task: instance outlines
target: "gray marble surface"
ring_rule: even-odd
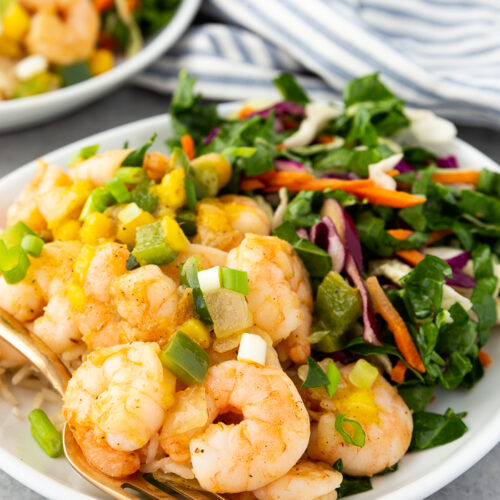
[[[37,157],[76,140],[112,127],[157,114],[166,113],[168,108],[168,98],[132,87],[125,87],[98,101],[53,122],[22,131],[0,135],[0,177]],[[500,468],[500,447],[499,445],[477,464],[453,482],[430,497],[429,500],[464,500],[473,498],[483,500],[500,498],[500,487],[498,483],[498,472]],[[480,128],[460,127],[459,136],[469,142],[500,163],[500,133]],[[42,497],[28,489],[4,473],[0,470],[0,499],[31,500],[40,500]]]

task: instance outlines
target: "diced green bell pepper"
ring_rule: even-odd
[[[138,227],[136,231],[136,244],[132,252],[133,255],[140,265],[155,264],[160,266],[170,263],[177,257],[177,253],[173,250],[167,242],[162,227],[160,220],[155,222]]]
[[[184,383],[188,385],[196,383],[203,383],[206,376],[209,364],[209,355],[202,349],[200,345],[183,332],[179,330],[174,335],[166,346],[161,352],[160,357],[162,364]]]
[[[326,352],[332,352],[341,349],[343,346],[345,332],[351,328],[361,315],[362,311],[361,299],[356,288],[350,286],[338,272],[330,271],[325,277],[318,288],[315,306],[315,313],[318,321],[314,328],[317,330],[328,330],[328,334],[321,339],[315,346],[316,349]]]

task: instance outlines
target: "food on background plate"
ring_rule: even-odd
[[[0,242],[0,304],[54,350],[73,372],[63,403],[63,414],[89,463],[109,476],[124,477],[139,470],[161,481],[173,473],[229,498],[331,499],[371,489],[370,477],[395,471],[404,454],[452,442],[466,433],[465,414],[449,409],[442,415],[425,410],[437,389],[472,389],[491,360],[483,349],[497,318],[500,265],[500,173],[459,167],[456,157],[438,157],[426,145],[454,138],[454,126],[430,113],[414,115],[373,74],[350,82],[344,92],[344,107],[312,102],[289,74],[274,80],[285,99],[263,108],[244,106],[232,118],[219,117],[215,105],[202,103],[194,91],[195,80],[182,73],[170,110],[175,135],[168,140],[170,156],[151,150],[157,135],[141,146],[99,152],[99,145],[90,145],[73,155],[67,172],[40,159],[34,176],[10,208]],[[60,444],[49,421],[38,411],[32,418],[33,434],[50,456],[58,456]],[[3,367],[14,380],[34,377],[21,358],[0,343]],[[420,121],[428,120],[430,136]],[[4,383],[3,394],[13,398]]]
[[[132,56],[142,48],[143,38],[156,32],[170,21],[178,5],[179,0],[32,0],[2,0],[0,7],[0,100],[31,96],[75,84],[104,73],[114,67],[119,58]]]

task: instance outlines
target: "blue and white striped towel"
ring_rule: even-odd
[[[270,79],[282,70],[295,73],[306,89],[316,98],[332,98],[350,79],[378,70],[388,85],[411,105],[429,108],[457,122],[500,127],[500,0],[203,0],[203,12],[225,24],[204,24],[193,27],[175,47],[135,80],[142,86],[164,92],[170,92],[175,88],[178,71],[183,68],[198,78],[198,89],[207,97],[224,100],[252,98],[275,95]]]

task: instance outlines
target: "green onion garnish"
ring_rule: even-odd
[[[56,429],[44,411],[40,409],[34,409],[29,413],[28,418],[31,424],[31,432],[33,436],[38,443],[48,456],[52,458],[57,458],[63,454],[63,443],[61,433],[56,430]]]
[[[21,244],[23,239],[25,235],[30,235],[37,236],[37,234],[32,230],[22,221],[18,221],[17,223],[3,231],[1,238],[7,247],[7,249]]]
[[[195,184],[192,178],[186,175],[185,180],[185,188],[187,201],[187,205],[190,210],[195,210],[196,208],[197,201]]]
[[[114,177],[118,179],[127,184],[135,185],[147,179],[147,175],[145,171],[142,167],[121,167],[115,172]]]
[[[4,241],[0,240],[0,270],[5,280],[9,284],[14,284],[24,279],[30,264],[29,258],[24,250],[20,245],[7,249]]]
[[[180,269],[179,277],[181,285],[188,287],[192,289],[196,312],[200,320],[208,324],[212,324],[212,319],[203,296],[198,279],[198,272],[201,268],[200,260],[198,256],[192,256],[186,260]]]
[[[43,239],[36,235],[26,234],[23,238],[21,242],[21,247],[29,254],[35,257],[39,257],[42,251],[44,243]]]
[[[158,203],[158,196],[150,192],[150,188],[152,184],[148,179],[139,183],[131,192],[132,200],[134,202],[141,208],[146,211],[152,213],[156,210]]]
[[[244,271],[233,269],[223,266],[221,266],[220,271],[220,276],[221,286],[226,289],[234,291],[244,295],[248,295],[249,291],[248,284],[248,275],[246,271]]]
[[[335,428],[342,437],[347,444],[349,444],[360,447],[363,447],[365,443],[365,433],[361,425],[355,420],[346,418],[344,414],[337,414],[335,422]],[[351,425],[353,429],[353,433],[352,435],[347,432],[344,427],[344,423],[347,423]]]
[[[161,221],[155,222],[138,227],[136,231],[136,244],[132,252],[133,255],[140,265],[155,264],[161,266],[173,261],[177,257],[177,253],[173,250],[167,242],[162,228]]]
[[[325,387],[328,394],[330,398],[334,395],[341,377],[340,372],[338,368],[331,360],[328,364],[327,372],[327,376],[330,382]]]
[[[114,204],[114,199],[110,192],[106,188],[102,187],[97,187],[99,188],[94,189],[90,195],[87,199],[80,215],[80,221],[83,221],[87,215],[96,211],[100,212],[104,212],[106,208]]]
[[[177,331],[163,350],[160,355],[160,359],[163,365],[184,383],[188,385],[196,383],[203,383],[206,376],[209,364],[209,356],[201,347],[198,343],[181,331]]]
[[[127,203],[131,201],[132,197],[125,184],[123,181],[117,178],[114,178],[106,183],[106,187],[108,190],[118,203]]]
[[[190,210],[183,210],[177,213],[176,219],[184,233],[187,237],[193,236],[197,233],[196,220],[196,216],[194,212]]]
[[[95,155],[99,149],[99,145],[92,145],[83,148],[78,152],[73,153],[70,158],[69,163],[70,167],[76,160],[80,159],[84,160],[89,158]]]

